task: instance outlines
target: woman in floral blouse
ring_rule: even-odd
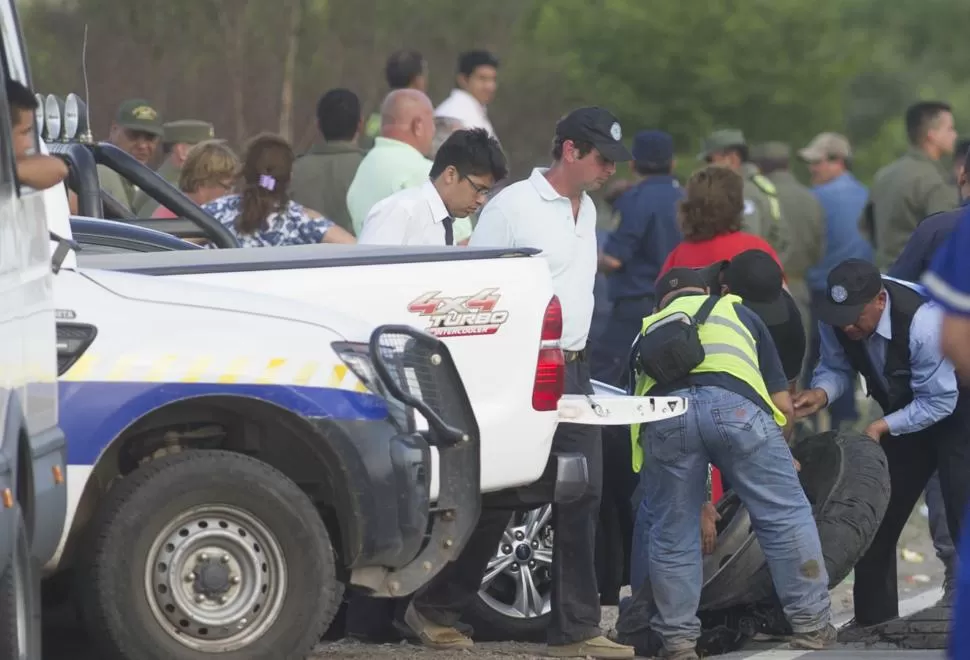
[[[322,243],[356,243],[352,235],[317,212],[291,201],[287,194],[295,155],[289,143],[281,137],[270,134],[261,134],[252,139],[246,147],[239,185],[241,192],[222,197],[203,205],[203,209],[217,219],[237,237],[242,247],[268,247]]]

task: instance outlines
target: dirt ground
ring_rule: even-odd
[[[516,643],[481,643],[473,651],[451,652],[438,652],[407,644],[367,645],[349,641],[320,644],[312,656],[313,660],[389,658],[408,660],[467,660],[471,658],[486,660],[512,659],[519,660],[543,657],[543,645]],[[899,596],[902,601],[941,585],[943,572],[929,537],[927,521],[916,509],[901,539],[898,558]],[[45,611],[44,660],[97,660],[96,656],[91,652],[81,631],[77,629],[72,616],[48,617]],[[832,592],[833,616],[838,625],[851,618],[852,604],[852,574]],[[610,630],[616,622],[617,608],[608,607],[603,610],[603,629]],[[906,553],[908,560],[903,558],[903,549],[910,551]]]
[[[381,645],[370,645],[349,641],[340,641],[319,646],[313,658],[317,660],[340,658],[364,660],[370,658],[389,658],[443,660],[466,660],[470,658],[485,660],[512,659],[521,660],[544,657],[542,645],[518,643],[478,643],[473,651],[441,652],[418,647],[406,643]],[[941,586],[943,575],[943,566],[937,559],[928,531],[927,519],[916,508],[900,540],[897,564],[900,601]],[[854,575],[850,576],[831,593],[834,620],[838,625],[846,622],[852,615],[852,588]],[[609,631],[614,626],[618,612],[616,607],[604,607],[602,625],[604,630]],[[907,559],[903,558],[903,549],[906,553]]]

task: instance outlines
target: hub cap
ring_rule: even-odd
[[[229,652],[246,646],[266,632],[277,619],[283,604],[287,582],[286,566],[282,550],[271,531],[252,515],[238,508],[223,505],[196,507],[182,514],[161,530],[150,549],[145,572],[145,587],[148,591],[151,610],[161,627],[182,644],[196,650]]]
[[[523,514],[516,514],[512,519],[495,554],[488,564],[479,594],[481,599],[491,608],[506,616],[517,618],[533,618],[548,613],[551,608],[551,575],[553,536],[551,525],[551,506],[547,505]]]

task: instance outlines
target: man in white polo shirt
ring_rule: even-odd
[[[455,245],[454,219],[466,217],[476,212],[486,200],[491,188],[507,175],[506,159],[497,141],[484,128],[455,131],[439,148],[430,171],[430,178],[419,187],[402,190],[376,204],[365,219],[357,241],[361,244],[406,245]]]
[[[621,126],[611,113],[600,107],[583,107],[568,114],[557,124],[550,169],[536,168],[528,179],[506,187],[484,208],[469,244],[473,247],[539,248],[547,261],[563,313],[562,343],[566,360],[566,393],[592,393],[586,345],[593,312],[593,287],[597,270],[596,209],[587,192],[598,189],[615,173],[616,163],[629,161],[633,158],[622,142]],[[552,591],[552,615],[548,633],[549,655],[558,657],[633,658],[633,648],[616,644],[602,636],[600,629],[600,604],[594,564],[595,535],[602,485],[602,447],[599,427],[560,423],[553,443],[556,451],[581,452],[587,457],[590,485],[586,496],[575,502],[554,506],[553,516],[555,533]]]

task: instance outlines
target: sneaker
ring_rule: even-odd
[[[830,624],[826,624],[823,628],[813,631],[805,633],[796,633],[791,637],[790,647],[793,649],[808,650],[822,650],[834,644],[837,640],[837,632],[834,626]]]
[[[419,639],[422,644],[436,650],[450,650],[469,649],[473,648],[474,644],[472,639],[464,635],[454,627],[443,626],[433,623],[418,612],[412,602],[408,607],[404,616],[404,621]]]
[[[635,657],[634,647],[618,644],[603,636],[599,636],[584,641],[565,645],[549,645],[546,653],[548,657],[563,658],[590,658],[607,660],[618,659],[627,659]]]

